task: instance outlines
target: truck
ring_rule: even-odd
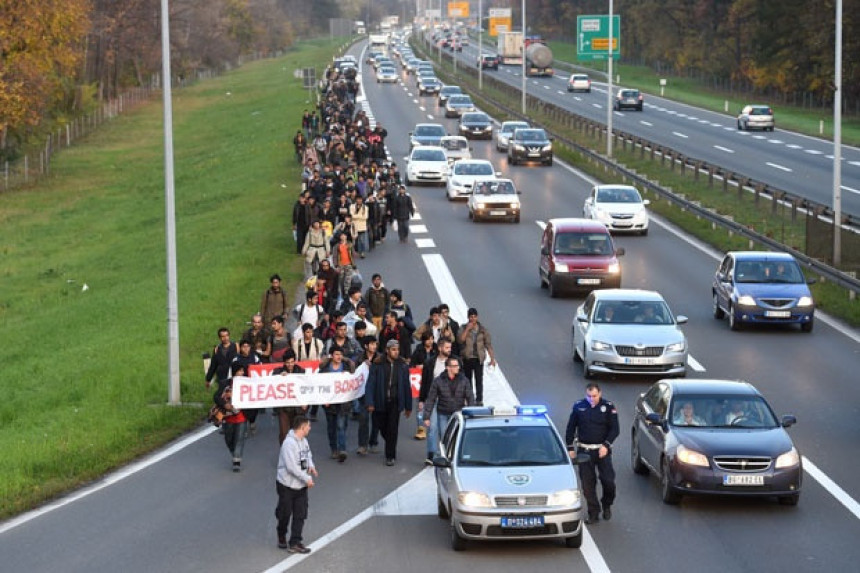
[[[554,71],[552,67],[553,55],[545,40],[538,36],[525,37],[523,41],[525,49],[526,71],[526,76],[554,76]]]
[[[499,58],[499,63],[505,65],[521,65],[523,61],[523,36],[522,32],[502,31],[498,33],[497,51]]]
[[[362,35],[366,33],[366,27],[364,22],[359,20],[355,20],[353,28],[355,34]]]

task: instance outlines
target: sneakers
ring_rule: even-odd
[[[337,459],[339,463],[343,463],[346,461],[347,457],[347,453],[344,451],[340,451],[337,455]]]
[[[289,546],[288,551],[290,553],[309,554],[312,550],[300,543],[297,544]]]
[[[372,454],[376,454],[380,453],[380,451],[377,445],[372,445],[367,449],[368,453]]]
[[[423,426],[418,426],[416,430],[416,432],[413,438],[416,440],[426,440],[427,436],[427,431],[425,427]]]
[[[339,459],[339,452],[336,450],[332,450],[331,452],[330,459]]]
[[[424,461],[424,465],[427,466],[432,466],[433,464],[433,457],[432,455],[428,455],[425,459]]]
[[[388,466],[392,466],[395,464],[395,460],[392,458],[387,458],[385,461],[385,465]]]
[[[234,472],[239,472],[241,468],[241,461],[239,460],[234,460],[232,466],[233,473]]]
[[[257,432],[257,427],[256,423],[252,423],[251,425],[250,423],[250,436],[255,436]]]
[[[363,456],[367,455],[368,451],[369,450],[365,447],[359,447],[356,452],[359,455]]]
[[[599,523],[599,514],[590,514],[584,521],[585,525],[590,525]]]
[[[608,506],[603,508],[603,519],[607,521],[611,519],[612,515],[611,509]]]
[[[277,541],[278,548],[283,549],[288,549],[288,544],[285,535],[278,535],[278,543]]]

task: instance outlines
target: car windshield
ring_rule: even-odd
[[[456,95],[449,98],[449,103],[452,105],[472,105],[472,101],[469,95]]]
[[[595,255],[608,256],[614,253],[610,237],[605,233],[567,232],[558,234],[555,241],[554,254],[559,255]]]
[[[513,133],[515,130],[520,129],[528,128],[528,124],[524,122],[520,123],[507,123],[503,125],[502,130],[503,133]]]
[[[495,180],[491,181],[484,181],[474,186],[474,193],[477,195],[507,195],[516,194],[515,187],[511,181],[501,180]]]
[[[584,81],[588,80],[588,76],[584,75],[576,75],[572,76],[571,81]]]
[[[427,149],[417,148],[413,151],[412,158],[413,161],[436,161],[447,162],[447,159],[444,153],[441,149]]]
[[[443,88],[442,89],[441,94],[444,95],[451,96],[449,95],[460,94],[461,92],[461,88],[457,86],[447,86]]]
[[[395,68],[388,66],[384,66],[380,67],[380,73],[395,73]]]
[[[759,428],[774,428],[780,426],[775,415],[763,398],[759,396],[726,394],[712,395],[677,395],[673,397],[668,421],[674,426],[687,427],[711,427],[740,429]]]
[[[514,426],[466,428],[463,434],[458,460],[460,466],[521,466],[570,464],[569,458],[557,437],[549,426]]]
[[[437,136],[441,137],[447,134],[443,126],[439,126],[426,125],[416,127],[413,135],[425,137]]]
[[[454,169],[454,174],[459,175],[477,176],[481,175],[493,175],[494,173],[492,165],[487,163],[476,163],[462,162],[462,161],[455,164]]]
[[[735,271],[735,280],[739,283],[783,283],[798,284],[806,282],[804,276],[796,262],[792,261],[770,261],[764,260],[758,261],[744,260],[736,262]]]
[[[752,108],[750,112],[750,115],[773,115],[772,110],[769,108],[757,107],[759,108]]]
[[[623,91],[622,92],[622,97],[637,97],[639,94],[639,92],[635,90],[625,90]]]
[[[517,130],[515,136],[518,140],[527,142],[534,141],[534,142],[546,140],[546,136],[543,130],[537,129],[528,129],[526,130]]]
[[[617,187],[606,188],[598,189],[597,196],[597,201],[605,203],[641,203],[641,198],[637,190],[633,188]]]
[[[599,301],[594,310],[594,323],[658,325],[674,324],[674,320],[666,303],[662,301],[612,300],[608,301]]]
[[[468,147],[468,142],[464,139],[442,139],[441,145],[444,149],[449,150],[457,150],[464,149]]]
[[[489,118],[486,114],[482,113],[469,113],[462,116],[462,123],[488,123],[490,122]]]

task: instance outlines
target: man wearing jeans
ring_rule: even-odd
[[[472,391],[471,383],[460,371],[460,364],[457,358],[450,356],[446,360],[446,370],[434,379],[428,392],[424,407],[424,426],[431,428],[431,416],[435,405],[437,407],[436,428],[436,436],[441,436],[451,415],[465,407],[474,404],[474,395]],[[437,440],[428,439],[426,465],[432,465],[432,458],[437,452]]]
[[[483,405],[483,365],[488,354],[490,358],[490,366],[495,366],[496,362],[494,356],[490,332],[478,321],[478,311],[474,308],[469,308],[467,314],[468,320],[462,328],[458,336],[465,377],[471,382],[474,372],[476,405]]]
[[[275,513],[278,521],[277,526],[278,547],[293,553],[308,554],[311,550],[302,544],[302,530],[308,511],[308,489],[315,486],[314,478],[318,475],[314,465],[307,437],[310,430],[310,423],[304,416],[298,415],[293,420],[292,428],[281,446],[276,477],[276,486],[278,497],[278,502]],[[286,535],[289,528],[290,537],[288,542]]]

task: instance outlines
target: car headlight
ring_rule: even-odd
[[[607,269],[608,273],[613,274],[619,274],[620,272],[620,264],[618,263],[614,263],[609,265]]]
[[[481,209],[485,208],[485,203],[481,202],[476,203],[476,209]]]
[[[519,144],[514,144],[514,149],[517,151],[525,151],[525,147],[523,145]]]
[[[674,343],[667,346],[666,349],[667,352],[684,352],[686,348],[686,344],[684,340],[680,342]]]
[[[549,496],[547,503],[548,506],[566,506],[579,505],[581,498],[580,490],[571,489],[568,489],[555,492]]]
[[[749,295],[743,295],[738,298],[738,304],[744,306],[755,306],[756,303],[753,297]]]
[[[542,147],[542,151],[552,151],[552,146],[553,145],[549,144]]]
[[[811,306],[813,305],[813,301],[812,297],[808,296],[803,296],[798,299],[797,305],[798,307],[807,306]]]
[[[703,454],[689,449],[682,445],[679,445],[677,449],[676,456],[679,461],[685,464],[704,467],[709,467],[709,463],[707,457]]]
[[[569,272],[569,268],[567,264],[559,263],[558,262],[555,266],[556,271],[561,273],[565,273]]]
[[[775,468],[777,469],[796,466],[800,463],[799,455],[795,447],[791,447],[793,448],[789,451],[780,455],[776,461]]]
[[[510,203],[510,208],[514,209],[518,209],[519,208],[519,204],[517,203]]]
[[[591,350],[598,351],[608,351],[612,348],[610,344],[600,341],[594,340],[591,344]]]
[[[458,494],[458,500],[461,505],[471,507],[491,507],[492,505],[490,498],[486,494],[479,492],[465,491]]]

